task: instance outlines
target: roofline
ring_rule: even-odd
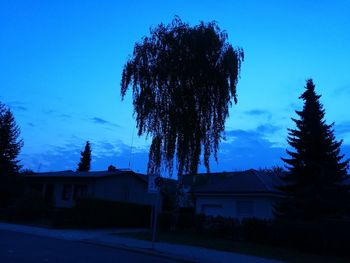
[[[266,192],[262,191],[250,192],[246,191],[248,192],[190,192],[193,194],[197,196],[245,196],[249,195],[258,196],[264,195],[264,196],[283,197],[284,197],[284,195],[280,193],[272,192]]]
[[[246,169],[248,170],[236,171],[226,171],[218,172],[202,173],[194,173],[184,174],[184,176],[189,175],[193,176],[200,175],[210,175],[227,174],[239,173],[250,172],[255,172],[258,170],[254,169]]]
[[[122,171],[118,173],[110,172],[106,171],[106,174],[102,175],[79,175],[75,174],[71,175],[37,175],[33,174],[22,176],[26,179],[31,180],[63,180],[61,181],[68,180],[90,181],[98,179],[99,180],[110,178],[117,176],[128,175],[135,175],[135,177],[139,180],[143,182],[148,183],[148,181],[144,178],[143,178],[142,174],[133,172],[132,170],[128,170],[126,171]],[[95,171],[98,172],[105,172],[103,171]],[[56,172],[51,172],[54,173]]]
[[[28,178],[47,178],[45,177],[52,178],[62,177],[69,178],[75,177],[80,178],[93,178],[95,177],[100,178],[118,175],[126,174],[130,173],[139,175],[143,175],[142,174],[134,172],[135,171],[124,169],[126,170],[108,171],[92,171],[84,172],[70,171],[72,170],[67,171],[49,172],[35,173],[23,175],[23,177]],[[106,173],[102,175],[87,175],[89,176],[81,175],[84,173]],[[60,175],[65,173],[72,173],[68,175]]]
[[[259,179],[257,180],[261,180],[260,181],[268,191],[271,191],[270,187],[267,185],[265,181],[261,178],[259,173],[256,171],[254,171],[255,176]]]

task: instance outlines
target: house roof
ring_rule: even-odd
[[[280,192],[274,187],[281,184],[281,181],[279,176],[275,174],[268,173],[251,169],[252,170],[248,170],[239,172],[233,172],[212,174],[208,175],[213,179],[208,179],[206,183],[198,186],[193,187],[192,193],[197,194],[240,194],[253,193],[280,194]]]
[[[67,171],[50,172],[36,173],[25,175],[25,178],[32,179],[40,180],[41,179],[76,179],[80,180],[99,179],[110,177],[113,177],[123,175],[133,175],[140,179],[141,180],[147,183],[147,176],[146,176],[142,174],[136,173],[130,170],[126,170],[104,171],[98,171],[80,172],[69,170],[65,170]]]
[[[93,177],[109,176],[113,175],[124,174],[128,172],[133,172],[129,170],[104,171],[97,171],[81,172],[69,170],[64,170],[66,171],[49,172],[35,173],[26,175],[26,176],[31,177],[44,177],[48,176],[53,177],[63,177],[61,176],[68,177],[84,176]]]

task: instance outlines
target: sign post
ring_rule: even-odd
[[[156,237],[157,222],[158,216],[159,205],[160,199],[159,201],[160,191],[160,187],[162,183],[162,179],[160,176],[154,175],[149,175],[148,180],[148,192],[156,195],[154,199],[156,201],[155,202],[152,209],[151,226],[152,224],[152,249],[154,249]]]

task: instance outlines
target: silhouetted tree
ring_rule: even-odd
[[[14,117],[10,109],[0,102],[0,176],[8,175],[18,173],[20,167],[19,163],[18,156],[23,145],[23,141],[19,138],[20,134],[20,130],[18,126],[15,121]]]
[[[90,170],[91,156],[91,147],[89,141],[87,141],[85,146],[84,151],[81,152],[81,157],[79,165],[78,163],[78,167],[77,171],[84,172],[82,171],[86,172]]]
[[[115,171],[118,169],[113,165],[109,165],[108,167],[108,171],[113,172],[111,171]]]
[[[14,204],[15,200],[21,195],[24,189],[23,183],[18,173],[21,167],[19,164],[18,156],[23,145],[23,141],[19,138],[20,134],[20,130],[18,126],[15,121],[14,117],[10,109],[0,102],[0,207],[5,207]]]
[[[30,175],[34,174],[34,171],[30,169],[22,169],[20,172],[21,175]]]
[[[258,170],[258,171],[263,173],[267,175],[270,175],[283,176],[286,172],[284,168],[279,166],[273,166],[270,168],[262,168]]]
[[[127,62],[123,69],[121,85],[121,95],[123,99],[130,85],[132,87],[134,111],[137,123],[138,135],[146,134],[152,137],[149,155],[148,168],[148,174],[159,174],[163,166],[171,175],[173,171],[174,158],[175,160],[180,185],[184,173],[196,173],[202,151],[204,151],[204,164],[209,172],[209,158],[212,153],[217,160],[217,151],[229,112],[232,98],[237,103],[236,87],[243,58],[243,50],[233,48],[227,41],[228,35],[219,28],[215,22],[206,23],[202,22],[197,26],[191,27],[177,17],[168,25],[161,24],[150,30],[150,36],[144,37],[141,42],[135,44],[133,55]]]
[[[288,169],[287,175],[283,179],[284,185],[279,188],[286,194],[287,198],[276,206],[276,214],[281,218],[298,219],[305,220],[322,219],[342,215],[347,208],[349,202],[348,195],[348,187],[342,182],[347,173],[348,160],[342,161],[344,155],[340,155],[340,148],[342,141],[336,141],[334,134],[333,125],[326,125],[324,118],[325,112],[322,105],[318,99],[322,96],[315,94],[315,86],[310,78],[306,84],[306,89],[300,97],[304,102],[303,110],[296,112],[300,119],[292,119],[296,125],[296,129],[289,129],[288,144],[295,149],[292,151],[286,150],[290,158],[283,159]]]

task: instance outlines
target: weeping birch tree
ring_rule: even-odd
[[[229,42],[227,32],[221,30],[216,22],[204,23],[204,22],[192,27],[176,16],[171,23],[167,25],[162,24],[150,29],[150,35],[143,37],[141,41],[135,44],[133,53],[124,66],[121,83],[121,95],[123,99],[128,89],[132,89],[134,112],[139,136],[146,135],[152,139],[149,152],[148,169],[148,174],[159,174],[163,169],[171,175],[176,167],[180,186],[182,181],[182,175],[190,173],[196,174],[202,157],[204,165],[209,173],[210,166],[209,159],[212,154],[217,162],[217,153],[232,102],[237,103],[236,89],[244,54],[242,48],[233,48]]]

